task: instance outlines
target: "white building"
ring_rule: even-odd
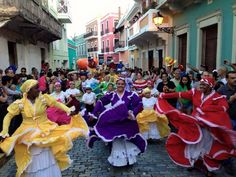
[[[62,35],[62,26],[58,19],[51,15],[49,10],[51,7],[47,0],[42,1],[26,0],[20,0],[10,1],[0,0],[0,62],[0,68],[3,69],[7,68],[10,65],[15,65],[19,68],[26,67],[29,73],[32,67],[41,68],[41,63],[47,61],[49,56],[49,43],[58,39],[61,39]]]

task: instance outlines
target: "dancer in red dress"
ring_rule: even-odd
[[[232,156],[236,156],[236,132],[232,130],[232,126],[227,112],[228,106],[227,99],[213,90],[213,78],[206,78],[201,80],[200,85],[200,90],[193,89],[186,92],[164,93],[160,94],[159,98],[156,105],[156,111],[166,115],[171,123],[178,129],[178,133],[171,133],[167,139],[166,148],[171,159],[178,165],[185,167],[194,167],[195,163],[201,161],[206,168],[206,175],[211,176],[214,174],[211,172],[220,168],[221,161],[226,159]],[[194,106],[192,115],[187,115],[172,107],[165,99],[169,99],[170,98],[182,98],[191,100]]]

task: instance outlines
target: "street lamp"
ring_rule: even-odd
[[[164,18],[160,13],[159,11],[157,14],[158,15],[154,17],[153,20],[154,23],[158,29],[160,31],[170,34],[174,34],[174,28],[176,27],[160,27],[158,26],[162,25]]]

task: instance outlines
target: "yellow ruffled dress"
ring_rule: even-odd
[[[8,156],[14,148],[15,152],[15,157],[17,168],[18,166],[16,176],[21,177],[25,175],[24,173],[27,168],[31,162],[32,159],[30,151],[30,146],[36,146],[42,148],[50,148],[60,169],[63,170],[70,166],[71,161],[68,155],[66,153],[73,147],[72,140],[73,140],[80,136],[88,136],[89,130],[87,125],[83,118],[79,114],[72,117],[70,124],[66,125],[59,126],[55,123],[47,119],[46,110],[48,106],[54,106],[59,108],[69,113],[70,109],[61,103],[57,102],[54,98],[46,94],[40,94],[38,98],[35,101],[34,105],[24,96],[21,100],[17,100],[8,107],[8,113],[4,119],[3,127],[3,131],[1,132],[1,136],[7,136],[8,132],[8,128],[11,120],[14,116],[21,113],[23,117],[23,121],[19,128],[15,132],[12,136],[7,138],[0,144],[0,147]]]
[[[151,127],[150,128],[150,124],[155,124],[157,129],[159,133],[161,138],[168,136],[170,132],[170,129],[168,125],[168,120],[166,116],[164,115],[157,114],[157,112],[153,109],[154,105],[156,102],[153,98],[148,99],[144,98],[142,99],[144,110],[140,113],[137,116],[137,120],[139,127],[141,133],[144,134],[145,132],[149,132]]]

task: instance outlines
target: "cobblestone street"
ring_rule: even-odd
[[[184,168],[175,165],[169,158],[165,150],[163,141],[161,144],[150,144],[146,152],[138,157],[138,162],[134,166],[130,167],[118,168],[114,168],[107,163],[107,158],[109,154],[109,149],[101,142],[96,142],[93,149],[88,149],[85,144],[83,140],[79,140],[75,142],[74,147],[70,153],[73,160],[74,160],[72,165],[70,168],[63,172],[63,177],[142,177],[201,177],[205,176],[203,174],[196,170],[189,172]],[[16,168],[13,156],[0,170],[0,177],[15,177]],[[216,177],[228,177],[230,176],[225,175],[222,171],[218,171]]]

